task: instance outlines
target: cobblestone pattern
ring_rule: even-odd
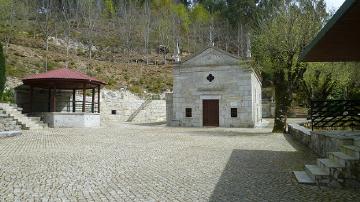
[[[164,201],[327,201],[331,200],[346,201],[355,201],[360,199],[359,190],[323,188],[298,184],[291,174],[292,170],[301,170],[306,163],[315,163],[316,155],[304,152],[304,148],[294,144],[289,138],[281,134],[267,133],[267,129],[169,128],[158,126],[121,125],[109,128],[87,129],[50,129],[27,131],[21,136],[0,139],[0,201],[22,201],[26,200],[37,201],[41,200],[46,201]]]

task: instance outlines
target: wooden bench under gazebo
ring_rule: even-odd
[[[23,86],[16,89],[16,103],[23,108],[23,112],[28,114],[42,117],[43,121],[47,123],[51,127],[93,127],[100,126],[100,87],[106,83],[77,71],[72,70],[65,68],[61,69],[53,70],[47,72],[28,76],[22,80],[24,84]],[[87,94],[90,89],[91,91],[91,100],[87,102]],[[81,98],[79,98],[79,94],[81,94]]]

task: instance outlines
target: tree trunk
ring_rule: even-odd
[[[275,114],[273,132],[285,132],[286,130],[287,119],[289,107],[291,103],[291,100],[289,94],[288,87],[288,83],[285,79],[285,74],[283,70],[279,70],[274,73],[275,97]]]

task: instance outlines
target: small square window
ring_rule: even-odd
[[[187,108],[185,109],[186,117],[192,117],[192,108]]]
[[[231,108],[231,117],[237,117],[237,108]]]

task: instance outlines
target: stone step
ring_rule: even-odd
[[[22,134],[21,131],[17,130],[12,130],[14,131],[4,131],[0,132],[0,138],[3,137],[10,137],[20,135]]]
[[[358,138],[354,138],[354,146],[356,146],[360,147],[360,137],[356,137]]]
[[[359,146],[349,145],[342,145],[340,148],[342,152],[350,156],[351,156],[355,157],[359,159],[360,157],[360,148]]]
[[[293,171],[294,174],[296,179],[299,182],[297,183],[306,184],[314,184],[316,183],[314,179],[313,179],[304,171]]]
[[[0,108],[3,109],[3,113],[7,114],[9,117],[17,121],[17,124],[21,125],[22,128],[26,130],[29,129],[39,129],[43,128],[48,127],[47,124],[46,124],[42,122],[40,117],[32,116],[34,117],[29,117],[22,113],[22,108],[18,107],[16,106],[18,105],[0,104]]]
[[[35,122],[40,122],[41,121],[41,117],[37,117],[33,116],[35,117],[26,117],[28,118]]]
[[[330,171],[330,169],[336,169],[343,168],[346,166],[342,165],[336,161],[331,159],[317,159],[317,164],[319,167],[324,169],[328,171],[329,173]]]
[[[351,156],[348,155],[343,153],[344,152],[329,152],[328,154],[329,158],[336,161],[340,164],[344,166],[348,165],[347,164],[347,162],[358,160],[358,158]]]
[[[317,181],[315,180],[320,180],[324,178],[326,178],[330,175],[329,171],[328,171],[325,169],[318,167],[320,166],[314,165],[305,165],[305,171],[308,175],[310,177],[314,180]]]

